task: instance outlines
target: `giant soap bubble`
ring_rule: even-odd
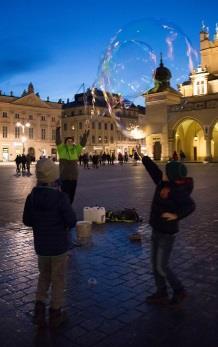
[[[138,103],[144,104],[144,99],[142,96],[147,93],[154,86],[154,82],[153,78],[155,69],[159,66],[161,55],[164,66],[168,68],[172,74],[171,86],[177,89],[177,85],[188,79],[190,73],[198,64],[198,56],[189,39],[176,25],[160,19],[143,19],[131,23],[119,30],[112,39],[105,52],[99,65],[97,82],[94,87],[102,89],[111,116],[115,121],[118,128],[125,136],[135,138],[144,138],[146,134],[136,121],[130,120],[125,115],[125,110]]]

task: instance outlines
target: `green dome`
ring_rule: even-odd
[[[168,68],[164,67],[163,60],[162,62],[162,58],[161,56],[160,65],[154,72],[154,80],[156,80],[156,81],[164,83],[169,82],[172,76],[171,72]]]

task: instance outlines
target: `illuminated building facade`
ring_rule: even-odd
[[[56,156],[55,137],[55,132],[57,121],[61,119],[62,102],[57,103],[41,100],[38,94],[34,92],[34,88],[31,82],[28,87],[27,91],[24,91],[21,97],[15,97],[12,92],[9,96],[0,94],[0,161],[13,161],[18,154],[29,154],[37,159],[42,155],[49,156]]]
[[[191,74],[189,79],[179,86],[179,91],[173,89],[170,85],[171,72],[161,63],[155,74],[155,86],[145,94],[146,110],[146,126],[145,130],[147,135],[146,140],[148,154],[159,160],[164,160],[169,158],[175,150],[179,153],[181,149],[186,154],[186,159],[191,161],[218,160],[218,25],[216,25],[216,30],[213,41],[210,41],[208,31],[203,25],[200,35],[200,47],[201,63]]]

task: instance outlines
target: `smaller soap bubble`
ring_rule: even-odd
[[[88,280],[88,284],[91,288],[92,287],[96,286],[97,282],[96,278],[92,277],[91,276]]]

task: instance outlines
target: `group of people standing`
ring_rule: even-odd
[[[66,317],[63,310],[64,298],[64,286],[69,244],[69,230],[76,224],[76,217],[72,207],[77,186],[78,170],[77,162],[89,135],[89,130],[84,133],[79,144],[75,145],[72,138],[68,137],[62,143],[60,133],[60,126],[56,131],[56,141],[59,158],[59,166],[49,159],[44,158],[39,160],[36,165],[36,172],[37,184],[27,198],[25,204],[23,215],[24,224],[32,227],[33,231],[35,252],[38,256],[38,264],[39,274],[34,311],[34,322],[41,327],[46,326],[46,300],[51,286],[51,296],[49,312],[49,324],[51,328],[56,328],[65,321]],[[166,177],[160,169],[152,159],[142,154],[139,147],[136,152],[156,186],[152,203],[149,222],[152,228],[151,249],[151,257],[156,287],[156,292],[145,299],[148,304],[176,304],[181,302],[187,294],[183,285],[169,266],[169,261],[176,235],[179,230],[179,221],[194,211],[196,205],[191,197],[193,186],[193,179],[187,176],[187,168],[183,163],[175,159],[168,162],[165,168]],[[170,300],[167,286],[170,285],[174,294]]]
[[[23,176],[24,174],[31,175],[30,168],[31,163],[33,159],[31,155],[28,153],[27,155],[23,154],[21,155],[17,155],[15,159],[16,167],[16,174],[18,175],[22,174]]]
[[[181,150],[180,149],[179,156],[176,151],[173,152],[172,159],[175,160],[179,160],[179,158],[182,162],[183,161],[187,158],[186,157],[185,153]]]
[[[114,153],[110,154],[105,152],[99,154],[96,152],[93,153],[95,154],[90,154],[90,156],[87,152],[82,155],[79,156],[79,161],[80,167],[83,163],[84,168],[88,168],[89,170],[89,163],[91,163],[92,167],[95,168],[99,168],[99,166],[105,166],[107,162],[108,165],[114,165],[114,162],[116,158]]]

